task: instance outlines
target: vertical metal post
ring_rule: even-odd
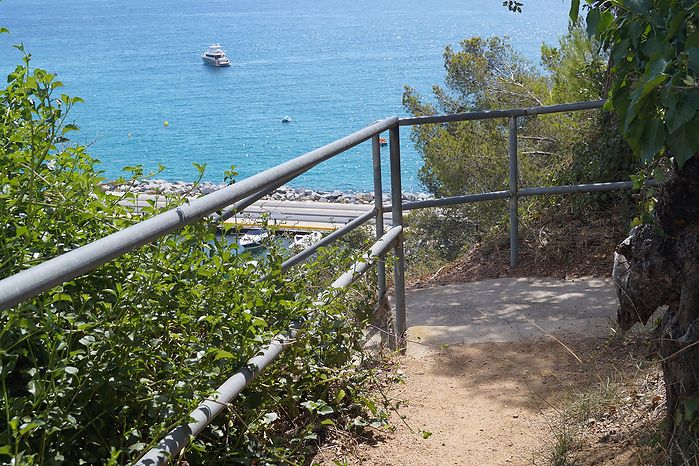
[[[513,116],[509,118],[509,148],[508,152],[509,156],[510,197],[509,208],[511,267],[517,267],[519,258],[518,220],[518,171],[517,148],[517,117]]]
[[[406,315],[405,292],[404,267],[403,233],[398,238],[394,248],[395,260],[394,271],[395,307],[395,315],[396,331],[400,347],[403,348],[405,343],[403,339],[406,329]],[[400,138],[399,127],[397,124],[389,130],[390,152],[391,186],[392,206],[392,222],[394,226],[403,225],[402,206],[402,192],[400,158]]]
[[[376,240],[380,239],[384,235],[383,214],[383,201],[381,163],[381,152],[379,135],[375,135],[372,139],[373,173],[374,179],[374,191],[376,214]],[[385,296],[386,286],[385,265],[385,261],[382,257],[377,264],[378,303],[381,303]]]

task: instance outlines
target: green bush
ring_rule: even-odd
[[[338,299],[321,306],[316,303],[317,291],[309,287],[345,265],[349,256],[337,262],[327,253],[292,277],[280,273],[281,255],[274,251],[264,260],[256,263],[215,231],[225,227],[206,220],[167,236],[0,314],[0,461],[15,464],[126,464],[173,426],[187,419],[187,414],[279,332],[284,332],[293,321],[304,323],[296,344],[246,391],[184,455],[191,464],[234,462],[246,464],[292,463],[303,460],[318,429],[339,422],[359,425],[366,416],[361,385],[369,374],[358,355],[362,324]],[[119,198],[103,192],[96,160],[67,138],[78,127],[67,121],[70,108],[81,100],[57,93],[61,85],[51,73],[32,68],[27,54],[0,94],[0,278],[4,278],[128,226],[159,211],[153,204],[137,215],[118,204]],[[172,196],[168,208],[185,200]],[[140,176],[140,168],[134,167],[134,176]]]

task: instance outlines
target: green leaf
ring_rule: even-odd
[[[222,349],[218,349],[218,350],[214,359],[214,360],[227,359],[235,359],[235,355],[227,351]]]
[[[644,74],[649,81],[663,74],[667,67],[668,61],[661,57],[657,57],[649,62],[646,66]]]
[[[643,53],[647,56],[653,59],[664,56],[666,51],[667,43],[664,38],[657,34],[653,32],[651,32],[643,43],[641,48]]]
[[[687,64],[688,68],[695,72],[695,73],[699,74],[699,47],[693,47],[687,50],[688,60]]]
[[[654,158],[656,154],[660,151],[664,144],[666,136],[664,124],[658,118],[651,118],[646,121],[646,124],[640,140],[641,151],[640,156],[642,161],[649,164]]]
[[[8,375],[14,370],[17,360],[18,362],[19,355],[15,354],[2,354],[2,356],[0,359],[0,375]]]
[[[73,375],[77,374],[79,372],[78,368],[77,368],[73,366],[66,366],[64,369],[67,374]]]
[[[699,46],[699,31],[695,31],[689,35],[685,41],[685,49],[687,49]]]
[[[580,0],[572,0],[571,3],[569,14],[570,21],[574,24],[577,22],[579,16],[580,4]]]
[[[662,105],[665,107],[666,111],[674,111],[675,107],[679,104],[680,94],[676,90],[672,84],[673,83],[669,83],[664,86],[660,96]]]
[[[693,120],[683,125],[676,131],[670,134],[667,141],[671,154],[680,168],[696,153],[699,148],[699,135],[696,128],[699,123],[699,118],[695,117]]]
[[[653,171],[653,177],[657,182],[661,184],[665,182],[667,178],[667,174],[665,170],[659,167],[656,167]]]
[[[586,20],[586,29],[589,36],[594,36],[598,35],[601,31],[599,30],[599,26],[601,17],[599,9],[591,9],[588,13]]]
[[[432,436],[432,432],[431,432],[424,430],[420,432],[422,433],[421,434],[423,439],[427,439],[431,437]]]
[[[64,134],[71,131],[77,131],[79,130],[79,126],[75,124],[67,124],[63,127],[62,132]]]
[[[364,400],[366,406],[375,417],[378,413],[378,409],[375,403],[371,400],[367,398],[367,399]]]
[[[681,126],[690,120],[696,115],[697,109],[693,102],[686,98],[682,94],[674,93],[678,98],[674,108],[667,108],[665,115],[665,121],[668,132],[672,133],[678,129]]]
[[[336,395],[334,401],[336,402],[334,403],[339,403],[341,400],[345,398],[346,394],[346,392],[342,389],[340,389]]]
[[[650,2],[647,0],[624,0],[623,4],[633,12],[640,15],[644,15],[648,14],[650,7]]]
[[[365,419],[364,419],[360,416],[358,416],[353,419],[352,425],[359,427],[363,427],[368,425]]]
[[[192,162],[192,164],[195,168],[197,171],[199,175],[203,175],[206,169],[206,162],[205,164],[201,164],[194,162]]]
[[[65,293],[58,293],[54,295],[53,294],[52,303],[54,303],[62,301],[73,302],[73,300],[71,296]]]
[[[33,421],[24,424],[20,426],[19,433],[21,435],[23,435],[45,424],[41,421]]]
[[[685,11],[680,9],[680,10],[676,12],[670,21],[668,26],[668,30],[664,40],[669,43],[677,34],[684,23],[686,19],[686,15]]]
[[[31,77],[27,77],[25,86],[29,89],[36,89],[38,84],[37,81],[37,79],[33,76],[29,76]]]
[[[643,35],[645,31],[643,31],[649,27],[639,22],[633,22],[628,28],[628,33],[627,37],[631,39],[632,44],[634,48],[638,48],[640,39]]]
[[[600,13],[600,21],[598,27],[600,32],[605,32],[610,26],[614,21],[614,16],[611,11],[607,10]]]
[[[625,59],[629,51],[630,42],[628,38],[626,38],[615,44],[612,48],[610,54],[613,63],[618,63]]]
[[[331,414],[334,412],[333,408],[325,403],[322,404],[324,405],[319,406],[317,410],[318,414],[322,415],[326,415]]]

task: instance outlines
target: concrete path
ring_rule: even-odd
[[[616,311],[617,301],[615,290],[610,280],[602,279],[578,279],[570,281],[549,279],[505,278],[431,288],[410,290],[406,291],[408,338],[407,354],[418,356],[435,347],[446,344],[520,341],[524,339],[543,338],[548,334],[559,335],[602,336],[607,335]]]

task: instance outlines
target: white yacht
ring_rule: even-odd
[[[305,249],[313,245],[319,241],[323,238],[322,234],[316,231],[309,233],[302,233],[294,235],[294,240],[292,246],[294,248]]]
[[[254,229],[248,230],[239,238],[238,243],[241,246],[247,251],[251,251],[261,249],[264,247],[264,241],[269,238],[269,233],[267,230],[260,228],[256,228]]]
[[[218,67],[223,67],[230,66],[230,62],[220,44],[212,44],[205,52],[201,54],[202,60],[207,64]]]

